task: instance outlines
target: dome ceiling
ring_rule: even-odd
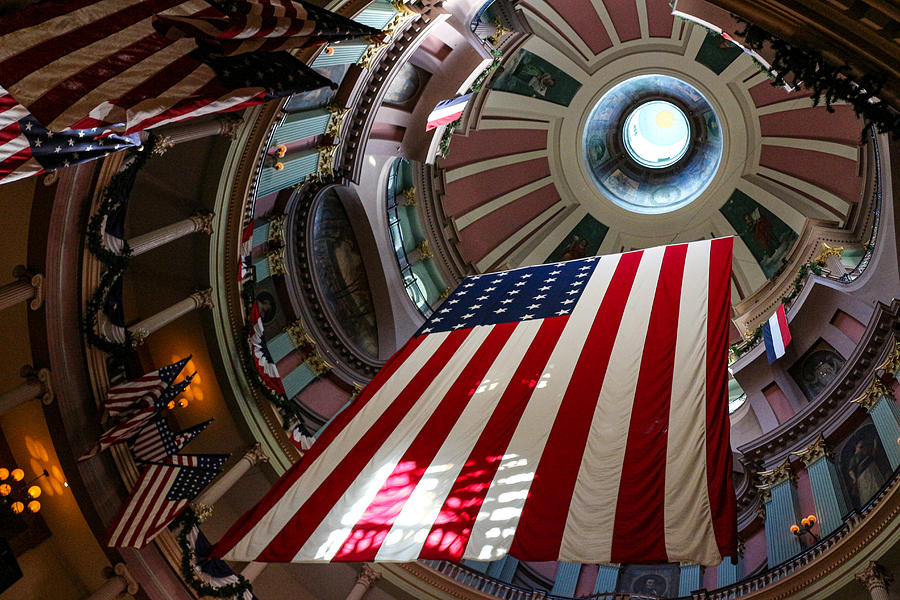
[[[848,106],[836,106],[833,113],[813,105],[807,93],[772,87],[753,59],[736,46],[704,28],[673,17],[665,0],[632,3],[549,0],[542,2],[519,2],[518,7],[533,32],[520,47],[506,50],[502,70],[493,77],[477,115],[469,116],[468,131],[459,130],[452,138],[449,155],[439,161],[445,183],[441,206],[458,233],[457,245],[463,258],[479,272],[719,236],[736,235],[733,302],[746,298],[780,271],[809,219],[845,226],[864,189],[859,147],[862,124]],[[589,166],[591,146],[585,137],[598,129],[588,125],[592,111],[604,95],[623,82],[645,74],[674,77],[702,95],[716,115],[721,132],[702,131],[692,143],[705,143],[716,134],[721,134],[721,161],[703,173],[710,177],[695,199],[660,214],[641,214],[610,200],[648,195],[646,181],[655,174],[630,174],[615,161],[626,161],[624,149],[612,148],[602,186]],[[672,98],[673,88],[663,83],[643,92],[649,97]],[[682,104],[679,108],[691,119],[696,107]],[[685,159],[669,169],[679,169],[693,152],[689,147]],[[631,111],[641,102],[631,101],[622,99]],[[671,181],[681,191],[685,182]]]

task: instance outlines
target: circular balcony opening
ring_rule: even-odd
[[[623,130],[623,144],[629,156],[638,163],[649,168],[658,169],[675,165],[687,152],[690,145],[690,123],[682,110],[670,102],[662,100],[655,100],[639,105],[626,118]]]

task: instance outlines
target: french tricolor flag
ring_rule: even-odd
[[[768,321],[762,325],[762,334],[764,339],[768,361],[770,364],[785,354],[785,349],[791,339],[783,303],[778,308]]]
[[[455,98],[439,102],[429,116],[426,127],[426,131],[455,121],[460,118],[472,94],[470,93]]]

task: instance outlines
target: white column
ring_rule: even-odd
[[[158,247],[195,232],[200,232],[208,234],[212,233],[212,223],[214,215],[210,213],[200,214],[198,213],[186,219],[141,235],[127,241],[134,257]]]
[[[363,564],[362,568],[354,586],[348,594],[345,600],[361,600],[369,589],[374,585],[375,581],[382,576],[368,564]]]
[[[43,304],[43,295],[42,291],[43,279],[43,274],[30,274],[20,265],[13,269],[13,275],[18,281],[0,286],[0,311],[27,301],[31,301],[29,305],[32,310],[37,310]]]
[[[262,450],[258,442],[242,456],[233,466],[223,473],[194,500],[193,504],[198,514],[210,510],[213,504],[218,500],[234,485],[238,482],[247,471],[256,464],[268,462],[269,458]]]
[[[149,335],[188,313],[202,307],[210,308],[213,306],[210,288],[198,292],[160,312],[141,321],[129,329],[132,333],[134,346],[140,345]]]
[[[263,562],[249,562],[240,573],[247,581],[251,583],[262,573],[269,563]]]
[[[41,398],[45,404],[50,404],[54,398],[50,377],[50,371],[46,369],[35,370],[31,365],[26,365],[20,370],[20,374],[26,381],[18,386],[0,394],[0,416],[22,404],[34,399]]]
[[[123,563],[119,563],[112,569],[106,568],[105,573],[107,580],[102,586],[84,600],[115,600],[120,597],[122,593],[126,592],[131,595],[136,594],[139,589],[139,585],[130,574]]]
[[[231,139],[235,139],[238,130],[243,121],[242,119],[225,116],[220,116],[211,120],[198,122],[192,120],[161,128],[155,131],[156,137],[152,150],[154,155],[161,156],[169,149],[177,144],[221,134],[225,135]]]
[[[866,567],[861,571],[855,575],[855,578],[867,588],[872,600],[889,600],[888,589],[888,585],[893,581],[893,577],[885,571],[884,567],[873,561],[869,561]]]

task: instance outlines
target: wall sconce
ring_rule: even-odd
[[[21,467],[10,470],[4,467],[0,471],[0,499],[14,514],[23,514],[26,509],[33,514],[41,510],[41,504],[38,500],[44,490],[36,483],[40,478],[50,476],[45,468],[42,473],[27,483],[23,481],[25,474]]]
[[[804,534],[809,534],[815,542],[819,542],[819,537],[810,530],[816,524],[817,520],[816,515],[810,515],[801,520],[800,525],[795,524],[790,527],[791,532],[798,537],[802,536]]]
[[[276,150],[275,155],[279,158],[283,158],[285,155],[287,150],[287,146],[285,144],[281,144],[276,147]]]

